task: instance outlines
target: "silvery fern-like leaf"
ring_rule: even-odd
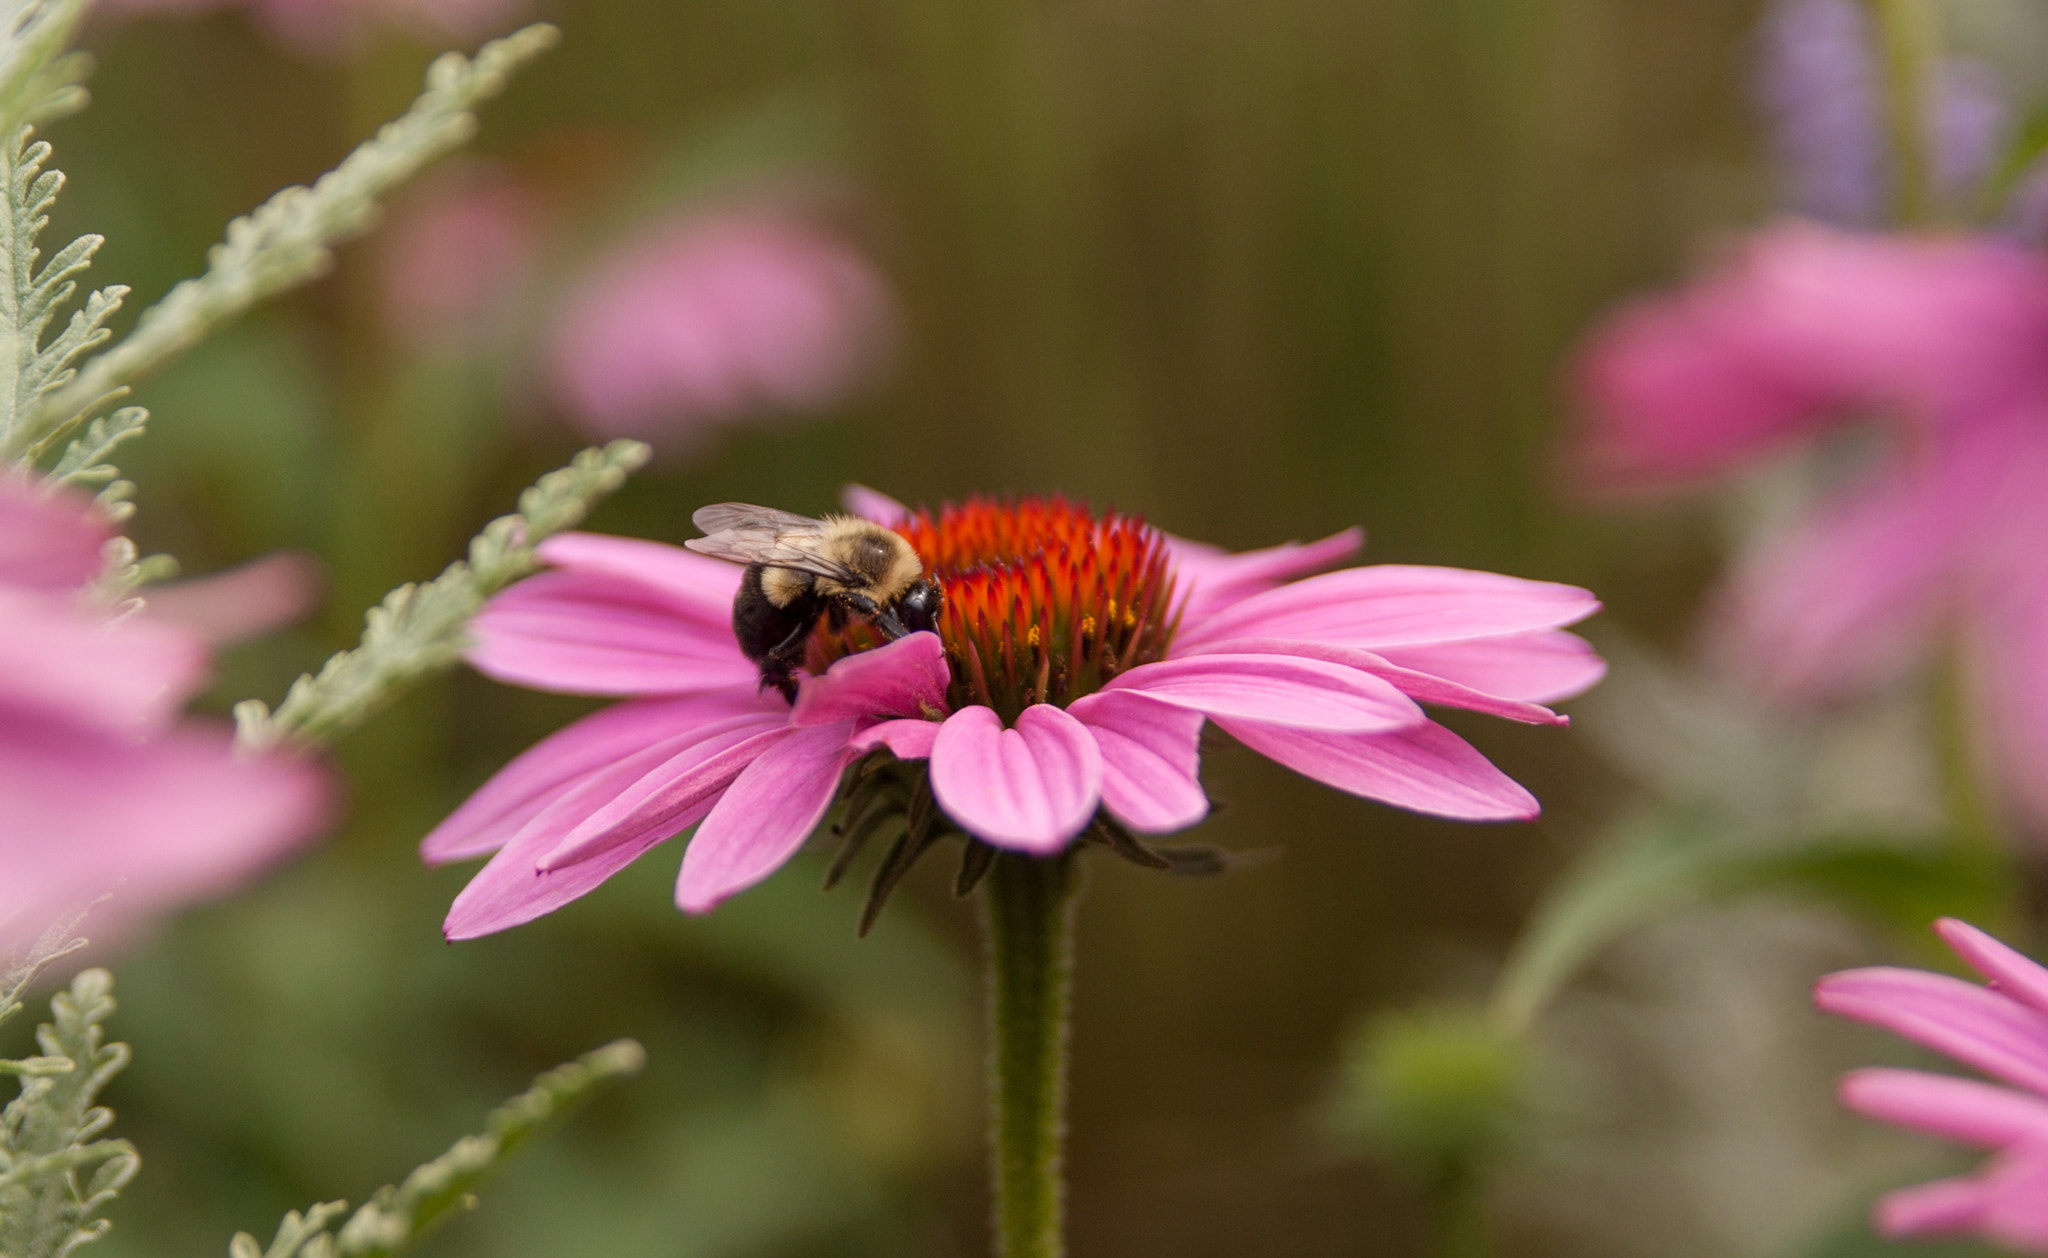
[[[257,302],[323,273],[332,261],[332,247],[367,230],[376,221],[380,199],[428,163],[470,139],[477,125],[474,107],[501,91],[514,71],[558,40],[554,27],[538,23],[485,45],[473,58],[447,52],[429,67],[425,89],[406,114],[386,126],[310,187],[289,187],[228,227],[224,241],[211,249],[205,274],[181,282],[140,317],[134,330],[119,344],[85,364],[75,379],[43,400],[20,423],[30,441],[76,425],[132,383],[170,361]]]
[[[49,120],[82,105],[83,95],[76,85],[82,74],[83,59],[61,55],[87,6],[87,0],[7,0],[0,4],[0,133],[12,133],[22,124]]]
[[[251,1235],[238,1233],[229,1246],[229,1258],[388,1258],[403,1251],[451,1213],[472,1203],[471,1192],[542,1126],[590,1098],[601,1086],[642,1069],[646,1055],[637,1041],[618,1040],[539,1076],[529,1089],[489,1115],[484,1133],[463,1137],[438,1158],[415,1169],[402,1183],[381,1188],[334,1234],[327,1234],[327,1225],[347,1209],[344,1202],[331,1202],[285,1216],[270,1246],[263,1249]]]
[[[316,674],[298,677],[274,713],[256,699],[235,705],[239,742],[245,749],[267,749],[286,743],[323,743],[361,722],[407,684],[453,665],[466,642],[467,623],[490,594],[538,568],[533,549],[546,537],[579,524],[594,503],[610,493],[649,458],[650,448],[638,441],[622,440],[580,452],[569,465],[548,474],[522,493],[516,513],[497,518],[470,542],[467,559],[455,561],[430,583],[400,586],[366,614],[366,627],[357,648],[332,656]]]
[[[6,1063],[6,1072],[19,1078],[19,1094],[0,1113],[0,1253],[12,1258],[61,1258],[104,1234],[109,1224],[98,1215],[139,1170],[139,1158],[126,1140],[101,1138],[114,1119],[110,1111],[95,1104],[99,1092],[130,1060],[126,1044],[105,1042],[101,1024],[115,1011],[110,974],[94,968],[81,973],[52,1002],[53,1020],[38,1029],[40,1056]]]

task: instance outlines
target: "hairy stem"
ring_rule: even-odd
[[[991,1165],[998,1258],[1059,1258],[1063,1253],[1063,1148],[1072,971],[1072,934],[1075,875],[1070,854],[1041,860],[1005,852],[987,879],[985,923],[989,966]]]

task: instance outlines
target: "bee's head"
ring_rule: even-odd
[[[908,632],[931,631],[936,632],[944,604],[943,588],[935,581],[927,578],[915,581],[894,605],[898,617]]]

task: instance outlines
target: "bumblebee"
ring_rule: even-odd
[[[751,504],[727,503],[703,507],[693,514],[693,523],[708,536],[684,542],[694,552],[747,565],[733,609],[733,626],[741,651],[760,668],[762,687],[773,686],[793,703],[798,693],[793,670],[804,659],[811,634],[822,617],[836,630],[857,614],[891,642],[916,631],[935,630],[944,599],[940,586],[926,577],[919,556],[907,540],[887,527],[854,516],[830,516],[820,520]]]

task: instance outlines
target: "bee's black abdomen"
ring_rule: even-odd
[[[761,668],[762,684],[774,686],[794,703],[796,689],[792,671],[803,656],[808,636],[824,609],[823,600],[814,593],[807,593],[785,606],[777,606],[762,589],[762,564],[748,566],[734,602],[733,627],[742,654]]]

